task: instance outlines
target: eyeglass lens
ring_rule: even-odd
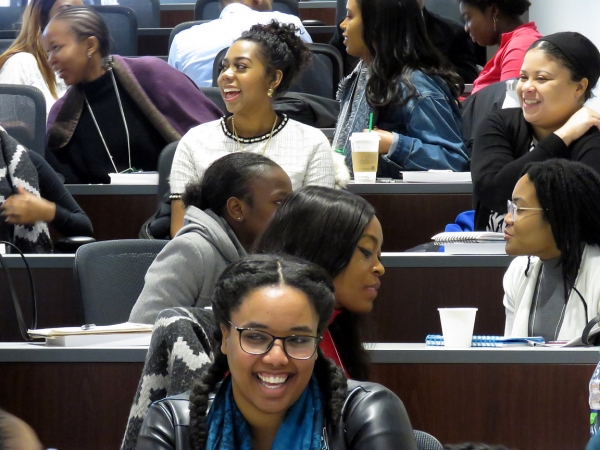
[[[294,335],[283,338],[283,345],[285,353],[290,357],[296,359],[310,359],[316,350],[317,338],[310,336]],[[240,342],[243,351],[252,354],[265,354],[270,350],[274,342],[274,337],[267,333],[254,330],[242,330],[240,336]]]

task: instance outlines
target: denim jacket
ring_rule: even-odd
[[[436,77],[430,77],[419,71],[415,71],[409,76],[417,92],[404,106],[390,105],[375,111],[375,124],[379,128],[393,133],[393,141],[388,153],[380,158],[378,176],[391,176],[398,179],[400,170],[424,170],[435,169],[439,170],[468,171],[469,167],[466,147],[462,137],[462,124],[459,108],[444,81]],[[365,93],[366,79],[363,64],[359,64],[356,70],[341,83],[338,98],[341,102],[341,112],[338,120],[334,142],[335,148],[343,148],[348,156],[347,161],[351,168],[351,150],[348,138],[353,131],[362,131],[368,127],[368,117],[372,109],[367,103]],[[404,94],[407,90],[403,85],[400,90]],[[356,91],[353,97],[352,90]]]

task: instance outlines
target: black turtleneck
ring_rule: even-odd
[[[98,131],[86,104],[84,103],[81,117],[70,141],[56,156],[65,170],[65,183],[110,183],[109,173],[113,173],[114,169]],[[110,152],[119,172],[129,168],[126,132],[114,87],[110,70],[103,75],[91,82],[81,85],[89,103]],[[132,164],[134,168],[150,171],[157,170],[158,155],[167,143],[115,77],[122,103],[129,134]]]

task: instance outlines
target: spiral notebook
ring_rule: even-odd
[[[444,245],[444,253],[451,254],[506,254],[505,247],[504,234],[496,232],[445,232],[434,235],[432,238],[435,244]]]
[[[516,338],[508,338],[503,336],[483,335],[473,335],[471,347],[504,347],[513,346],[534,345],[531,343],[540,344],[546,343],[543,337],[539,336]],[[444,339],[442,335],[428,335],[425,342],[427,346],[444,346]]]

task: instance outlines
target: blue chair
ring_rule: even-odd
[[[123,56],[137,56],[137,34],[138,24],[136,15],[133,9],[128,7],[111,5],[92,6],[105,21],[109,30],[111,38],[111,53]]]

